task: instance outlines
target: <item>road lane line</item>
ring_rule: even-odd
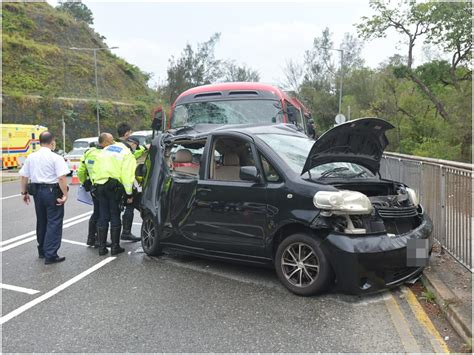
[[[0,253],[16,247],[27,243],[31,241],[36,240],[36,235],[33,236],[25,239],[23,239],[15,243],[13,243],[7,246],[3,247],[0,248]]]
[[[0,253],[16,247],[29,242],[33,240],[36,240],[36,235],[33,235],[33,236],[29,238],[23,239],[19,241],[0,248]],[[74,221],[63,225],[63,229],[69,228],[70,227],[74,225],[85,221],[89,219],[90,217],[88,216],[83,218],[74,220]]]
[[[117,258],[115,257],[107,257],[107,258],[83,272],[81,273],[50,291],[38,297],[0,318],[0,325],[2,325],[13,318],[21,314],[40,303],[50,298],[65,289],[79,281],[93,272],[99,269],[110,262]]]
[[[450,353],[449,348],[440,334],[433,324],[414,294],[409,288],[407,288],[406,297],[408,303],[415,316],[424,328],[432,337],[430,341],[436,353]]]
[[[88,245],[86,243],[80,242],[75,241],[67,239],[62,239],[61,242],[65,242],[66,243],[78,245],[88,247]]]
[[[386,307],[390,314],[393,323],[400,337],[402,343],[407,353],[420,353],[420,349],[413,335],[410,330],[410,327],[406,319],[401,311],[399,306],[392,294],[385,301]]]
[[[0,198],[0,200],[4,200],[7,199],[21,196],[21,194],[15,194],[17,195],[13,195]]]
[[[17,286],[0,283],[0,288],[24,293],[32,295],[40,292],[41,291],[26,288]]]
[[[9,239],[0,242],[0,246],[3,246],[27,237],[30,236],[36,235],[36,230],[17,236],[18,237],[13,237]],[[63,221],[63,226],[67,223],[75,220],[85,216],[89,216],[93,213],[91,212],[87,212]]]

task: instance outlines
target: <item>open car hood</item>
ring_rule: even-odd
[[[309,153],[301,175],[317,166],[332,162],[353,162],[365,167],[375,174],[379,171],[381,158],[384,151],[388,144],[388,140],[384,132],[395,127],[387,121],[377,118],[362,118],[343,123],[329,130],[320,137],[314,144]]]

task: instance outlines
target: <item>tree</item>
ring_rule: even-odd
[[[303,77],[303,69],[302,65],[290,59],[291,60],[287,60],[283,72],[285,79],[283,85],[288,88],[297,93],[302,83]]]
[[[215,58],[214,50],[216,45],[220,38],[220,33],[215,33],[208,41],[198,44],[196,50],[189,44],[187,44],[180,57],[176,59],[173,57],[170,58],[167,73],[167,82],[165,90],[170,101],[171,102],[182,92],[192,87],[208,84],[216,81],[223,76],[223,72],[222,61]]]
[[[93,15],[91,10],[84,4],[80,1],[75,1],[69,0],[65,2],[62,2],[56,7],[61,11],[67,12],[73,16],[76,20],[85,22],[90,25],[94,24],[93,23]]]
[[[250,68],[244,65],[240,66],[237,65],[233,62],[227,62],[225,68],[224,81],[229,82],[258,82],[260,79],[259,73],[257,71]]]
[[[385,2],[375,1],[370,5],[377,13],[370,18],[364,16],[357,26],[359,35],[365,39],[386,37],[388,30],[394,30],[407,39],[407,53],[406,62],[403,67],[398,68],[398,73],[412,80],[433,104],[440,116],[453,125],[461,124],[463,130],[462,159],[470,161],[472,134],[470,120],[466,120],[467,112],[456,112],[460,102],[447,106],[448,101],[443,101],[439,94],[423,80],[413,67],[414,56],[413,51],[415,45],[421,41],[426,44],[439,46],[452,57],[450,65],[450,80],[443,82],[453,86],[461,98],[466,95],[466,90],[472,91],[472,85],[462,85],[461,82],[470,79],[471,75],[469,64],[472,57],[472,44],[471,29],[472,3],[467,1],[454,3],[432,2],[420,3],[410,2],[403,6],[390,6]]]

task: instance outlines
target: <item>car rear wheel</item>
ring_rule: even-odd
[[[156,256],[161,253],[161,249],[159,243],[158,237],[157,230],[154,220],[150,216],[146,216],[142,222],[141,233],[141,242],[143,250],[146,254],[152,256]]]
[[[294,234],[284,239],[278,247],[275,258],[275,268],[281,283],[292,292],[298,295],[308,296],[320,293],[326,290],[332,276],[332,271],[329,263],[320,244],[320,241],[306,234]]]

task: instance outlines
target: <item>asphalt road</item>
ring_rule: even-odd
[[[2,207],[2,315],[0,319],[4,352],[405,352],[439,352],[447,349],[443,339],[427,326],[409,300],[407,288],[402,288],[365,297],[357,297],[335,294],[306,298],[293,295],[280,285],[274,271],[180,256],[148,257],[142,251],[140,243],[122,243],[127,252],[113,258],[109,256],[100,257],[96,249],[85,246],[87,230],[87,213],[91,208],[74,200],[76,186],[72,187],[71,198],[67,203],[63,239],[60,254],[66,256],[66,261],[56,265],[46,265],[38,259],[34,234],[35,218],[33,205],[24,206],[18,194],[20,186],[16,183],[3,183]],[[139,235],[140,219],[136,213],[133,232]]]

